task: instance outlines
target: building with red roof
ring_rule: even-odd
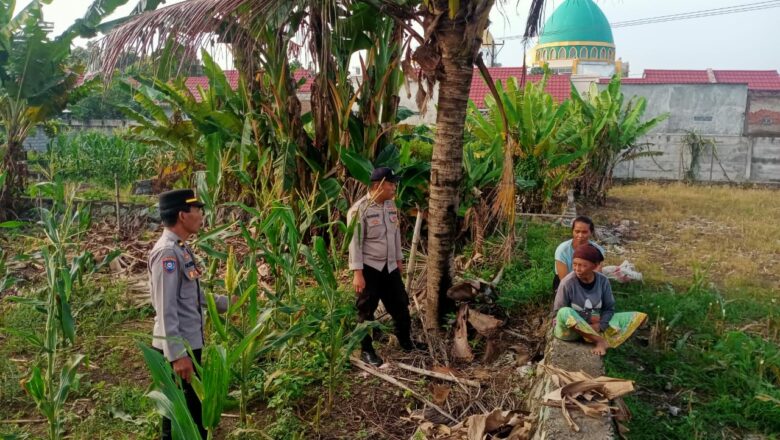
[[[780,74],[775,70],[716,70],[712,69],[692,70],[646,69],[641,78],[626,78],[622,79],[622,84],[745,84],[749,90],[780,90]],[[601,79],[599,83],[608,83],[610,79]]]
[[[571,93],[571,84],[570,75],[565,74],[563,75],[551,75],[548,79],[545,89],[553,98],[557,102],[561,102],[569,98]],[[475,69],[472,78],[470,93],[469,98],[480,109],[484,108],[485,97],[491,94],[488,86],[478,69]],[[493,81],[500,81],[504,84],[510,78],[515,77],[519,83],[523,76],[523,67],[493,67],[488,70]],[[525,81],[530,81],[536,83],[542,80],[543,75],[525,75]]]
[[[310,71],[299,69],[293,73],[293,80],[297,83],[305,78],[306,80],[298,89],[298,93],[301,98],[308,100],[308,96],[311,92],[311,88],[314,76]],[[186,78],[185,85],[198,102],[202,100],[198,89],[208,90],[209,86],[209,81],[207,76],[195,76]],[[237,89],[239,78],[239,73],[235,70],[226,70],[224,73],[232,89]]]

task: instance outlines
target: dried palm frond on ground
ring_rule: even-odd
[[[532,426],[527,414],[515,411],[503,411],[498,408],[489,413],[472,416],[452,427],[426,422],[420,425],[412,438],[416,440],[420,439],[431,440],[482,440],[488,435],[494,439],[519,440],[526,440],[530,438]]]
[[[573,431],[579,432],[580,428],[569,415],[569,410],[580,410],[587,416],[597,418],[611,415],[619,422],[630,420],[631,414],[621,397],[634,391],[633,381],[602,376],[595,378],[583,372],[571,372],[549,365],[542,366],[549,373],[554,384],[558,387],[542,397],[542,404],[560,408],[567,422]]]

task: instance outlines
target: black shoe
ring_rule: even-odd
[[[419,342],[412,340],[407,340],[403,341],[399,340],[399,345],[403,350],[408,352],[417,350],[418,351],[427,351],[428,347],[426,343]]]
[[[384,362],[374,351],[362,351],[360,357],[362,361],[376,367],[382,366]]]

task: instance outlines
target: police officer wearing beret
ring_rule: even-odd
[[[159,195],[160,216],[165,229],[149,254],[148,263],[152,303],[155,310],[153,346],[171,363],[175,374],[183,379],[182,386],[189,410],[204,440],[207,436],[201,420],[201,403],[190,384],[192,377],[195,373],[193,363],[186,350],[185,343],[191,348],[196,361],[200,362],[202,348],[204,344],[203,325],[203,309],[207,304],[200,285],[201,267],[186,240],[197,233],[202,225],[204,205],[197,199],[193,190],[182,189],[165,192]],[[162,439],[171,439],[171,421],[164,417],[162,425]],[[215,301],[220,312],[227,310],[227,297],[217,296]]]
[[[380,299],[394,321],[395,333],[401,347],[405,350],[424,349],[424,345],[413,341],[410,336],[411,319],[408,308],[409,300],[401,276],[403,268],[403,258],[397,208],[394,202],[398,178],[390,168],[382,167],[374,170],[371,176],[371,184],[368,194],[356,202],[350,209],[347,216],[349,224],[355,223],[355,227],[349,248],[349,267],[353,272],[353,283],[357,297],[358,322],[373,320]],[[371,336],[367,335],[361,342],[361,360],[378,367],[384,362],[374,350]]]

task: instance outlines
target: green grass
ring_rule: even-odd
[[[510,310],[532,302],[552,302],[552,286],[555,249],[561,241],[565,240],[568,232],[565,228],[540,224],[528,224],[526,233],[520,236],[517,251],[511,263],[506,267],[503,279],[499,286],[500,295],[498,304],[505,308]]]
[[[635,380],[637,391],[625,400],[634,414],[628,425],[631,439],[740,438],[747,434],[764,434],[775,440],[780,432],[780,354],[777,337],[780,320],[780,304],[768,296],[756,295],[753,289],[735,290],[722,295],[713,285],[705,268],[691,268],[693,277],[682,292],[667,284],[614,284],[618,311],[636,310],[649,313],[651,325],[656,323],[660,330],[657,344],[643,345],[636,338],[609,352],[604,361],[609,376]],[[526,235],[527,241],[518,243],[518,253],[524,250],[527,258],[517,258],[507,268],[501,284],[499,304],[515,311],[528,303],[550,304],[554,248],[569,235],[566,228],[530,223]],[[676,417],[669,414],[669,405],[681,408]],[[489,275],[492,269],[486,268],[478,276]],[[648,329],[640,336],[646,338]]]
[[[761,333],[777,323],[780,309],[777,304],[743,296],[736,300],[724,300],[720,294],[710,288],[690,289],[684,292],[650,286],[616,286],[621,293],[617,297],[618,308],[624,310],[641,310],[649,313],[651,323],[656,323],[662,340],[654,346],[643,346],[631,341],[618,349],[610,351],[606,358],[607,375],[635,380],[638,392],[625,399],[635,416],[628,426],[631,430],[630,439],[652,439],[729,438],[740,437],[747,433],[763,433],[774,439],[780,430],[780,353],[774,340]],[[680,407],[680,415],[670,415],[669,406]],[[752,333],[740,330],[751,324]]]

